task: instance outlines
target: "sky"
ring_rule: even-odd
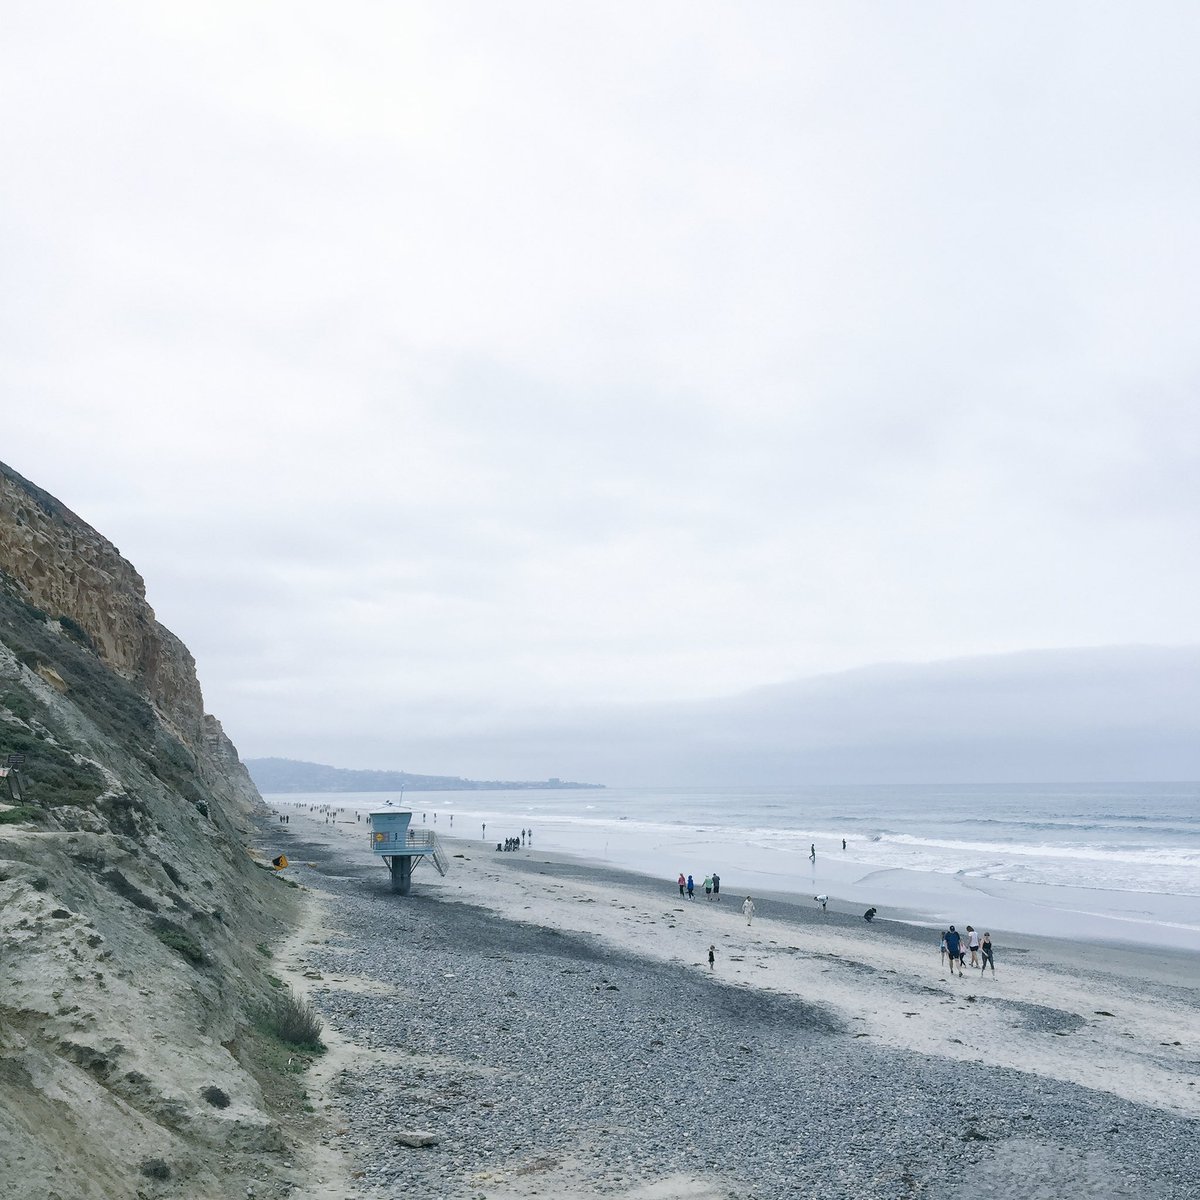
[[[156,613],[195,653],[207,703],[246,755],[282,754],[349,766],[452,772],[490,735],[495,775],[511,764],[498,730],[545,728],[564,714],[714,702],[758,688],[868,668],[1061,649],[1200,645],[1198,364],[1200,9],[1191,4],[955,4],[289,3],[7,3],[0,49],[0,376],[6,461],[107,535],[143,575]],[[571,771],[546,743],[546,776]]]

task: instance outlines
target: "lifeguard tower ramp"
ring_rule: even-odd
[[[412,873],[416,865],[427,858],[431,860],[441,876],[445,876],[450,865],[433,831],[426,829],[414,829],[411,825],[412,812],[395,809],[383,809],[369,813],[371,847],[374,853],[382,857],[389,868],[392,892],[403,895],[410,894]]]

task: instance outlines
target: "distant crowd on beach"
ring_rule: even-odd
[[[707,899],[720,901],[720,875],[714,872],[705,876],[702,883]],[[685,874],[681,872],[678,877],[679,895],[694,900],[697,887],[693,874]],[[815,842],[810,844],[809,860],[815,865],[817,851]],[[821,902],[823,911],[828,900],[828,896],[818,896],[814,898]],[[847,846],[847,839],[841,838],[841,849],[846,852]]]
[[[514,852],[532,844],[532,829],[521,828],[519,835],[511,836],[496,844],[496,851],[501,852]],[[484,832],[486,836],[486,823],[483,827]]]
[[[714,872],[705,876],[701,885],[708,901],[721,901],[720,891],[721,881],[719,873]],[[677,881],[680,896],[691,900],[695,899],[697,885],[693,875],[680,872]],[[747,895],[741,907],[748,925],[752,923],[755,906],[751,896]],[[829,899],[828,894],[819,894],[813,897],[820,905],[822,913],[826,912]],[[810,846],[809,860],[815,865],[817,850],[814,841]],[[877,910],[872,906],[864,914],[864,918],[869,922],[874,918]],[[841,838],[841,850],[847,851],[847,839]],[[712,957],[710,953],[710,967],[712,964]]]
[[[704,877],[702,884],[707,899],[711,901],[720,901],[720,875],[715,872]],[[696,885],[692,874],[685,875],[681,872],[678,878],[679,896],[694,900],[695,898]]]
[[[971,925],[967,925],[965,935],[958,932],[952,923],[941,935],[941,953],[943,966],[949,956],[951,976],[954,974],[956,966],[959,977],[963,976],[964,960],[969,956],[968,966],[984,972],[990,967],[994,976],[995,971],[993,946],[990,933],[986,931],[980,936]]]

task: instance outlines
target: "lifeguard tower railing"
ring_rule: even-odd
[[[410,892],[412,871],[415,865],[425,858],[429,858],[441,876],[447,873],[449,863],[433,830],[411,828],[411,811],[385,809],[369,813],[371,847],[373,852],[383,857],[390,869],[393,892],[406,895]]]

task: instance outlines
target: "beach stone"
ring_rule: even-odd
[[[439,1139],[437,1135],[427,1131],[409,1130],[394,1133],[394,1141],[398,1144],[410,1148],[426,1148],[438,1145]]]
[[[336,859],[323,880],[338,935],[312,957],[325,973],[357,975],[388,985],[373,995],[332,989],[313,998],[332,1028],[361,1045],[367,1032],[378,1059],[346,1074],[333,1097],[354,1128],[351,1162],[364,1172],[361,1200],[394,1200],[402,1181],[409,1195],[467,1197],[514,1185],[531,1152],[560,1155],[592,1195],[636,1195],[636,1185],[703,1173],[716,1194],[746,1200],[947,1200],[966,1193],[981,1200],[1041,1200],[1027,1168],[1045,1165],[1052,1200],[1125,1197],[1195,1200],[1200,1161],[1194,1122],[1104,1093],[1008,1068],[964,1069],[964,1060],[895,1049],[872,1041],[818,1006],[634,956],[600,941],[508,921],[480,907],[419,901],[399,906]],[[956,986],[949,1004],[991,1013],[1042,1037],[1072,1030],[1071,1014],[1018,1000],[980,996],[968,1007]],[[403,1171],[375,1169],[404,1134],[424,1134],[433,1120],[438,1154],[406,1156]],[[396,930],[395,954],[377,955],[380,920]],[[815,1151],[817,1129],[823,1146],[869,1146],[869,1154]],[[414,1069],[397,1078],[396,1055],[412,1055]],[[871,987],[887,987],[882,971],[868,978]],[[933,1005],[916,1019],[940,1020]],[[393,997],[402,989],[411,999],[400,1007]],[[600,1005],[595,998],[610,987],[618,989]]]

